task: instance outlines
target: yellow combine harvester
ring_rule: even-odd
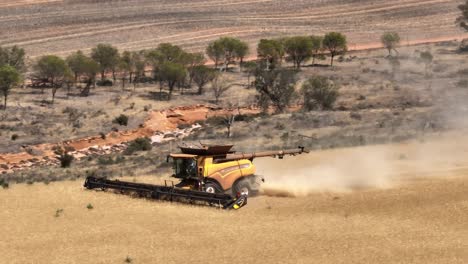
[[[265,180],[255,175],[255,167],[253,163],[254,158],[265,157],[277,157],[282,159],[286,155],[295,155],[305,153],[304,148],[300,147],[296,149],[275,151],[270,151],[250,153],[237,153],[231,150],[234,145],[212,146],[203,145],[198,147],[181,147],[182,154],[170,154],[168,158],[173,160],[173,164],[174,172],[173,177],[181,179],[180,183],[176,185],[177,187],[214,193],[230,192],[234,195],[242,194],[249,195],[258,191],[260,182]]]
[[[91,177],[87,178],[84,185],[87,189],[112,189],[121,192],[131,192],[143,197],[196,204],[204,204],[229,209],[237,209],[247,204],[247,197],[257,192],[263,179],[255,174],[255,167],[252,160],[261,157],[277,157],[281,159],[286,155],[296,155],[306,152],[303,147],[289,150],[271,151],[248,153],[240,153],[232,151],[232,145],[219,145],[213,146],[202,145],[198,146],[180,146],[182,153],[170,154],[167,158],[167,162],[172,162],[174,171],[173,176],[181,181],[177,184],[173,184],[157,185],[127,182]]]

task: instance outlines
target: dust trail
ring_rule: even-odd
[[[414,140],[406,143],[347,148],[319,151],[294,157],[287,157],[283,160],[259,159],[254,161],[257,167],[257,174],[264,176],[266,181],[263,187],[263,194],[273,196],[305,196],[312,193],[321,192],[348,192],[356,190],[383,188],[391,188],[406,182],[421,178],[434,177],[467,176],[467,175],[456,175],[456,171],[462,169],[468,158],[468,137],[465,132],[460,131],[443,135],[438,134],[427,137],[422,140]]]
[[[302,196],[307,195],[312,192],[323,191],[334,191],[339,192],[370,188],[386,188],[390,187],[390,177],[392,173],[392,169],[388,161],[391,158],[384,148],[369,148],[366,147],[350,149],[321,151],[295,157],[287,158],[281,161],[264,159],[255,161],[258,169],[258,174],[263,175],[266,181],[262,188],[265,195],[284,196]]]

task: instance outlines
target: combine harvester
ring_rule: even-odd
[[[173,181],[165,181],[165,185],[157,185],[127,182],[116,180],[108,180],[103,178],[87,177],[84,186],[88,189],[114,190],[124,193],[134,193],[142,197],[154,199],[213,206],[226,209],[238,209],[247,203],[247,197],[259,192],[260,183],[265,180],[255,174],[254,158],[265,157],[276,157],[281,159],[286,155],[298,155],[306,152],[303,147],[289,150],[270,151],[251,153],[242,153],[231,151],[233,145],[217,145],[211,146],[202,145],[198,146],[180,146],[181,153],[168,155],[167,161],[173,163],[174,173],[172,177],[179,179],[179,183],[174,185]]]

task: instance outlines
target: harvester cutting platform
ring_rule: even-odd
[[[176,183],[165,181],[165,185],[157,185],[110,180],[92,177],[86,179],[84,186],[89,189],[112,189],[117,191],[134,193],[147,198],[213,206],[228,209],[237,209],[247,204],[247,197],[258,192],[261,183],[264,179],[256,175],[253,159],[263,157],[276,157],[281,159],[287,155],[297,155],[306,152],[303,147],[287,150],[244,153],[232,151],[233,145],[202,145],[198,146],[180,146],[181,153],[171,154],[167,157],[167,162],[172,162],[174,173],[172,177],[179,179],[180,183]]]

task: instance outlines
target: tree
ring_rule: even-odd
[[[66,58],[66,61],[71,71],[72,71],[74,75],[74,79],[75,85],[78,81],[78,79],[81,74],[85,71],[84,67],[86,66],[86,59],[90,59],[84,55],[82,51],[76,51],[78,52],[73,53]]]
[[[159,73],[159,78],[162,82],[166,82],[168,86],[169,89],[168,100],[171,100],[171,98],[173,91],[174,86],[179,82],[184,80],[186,76],[186,70],[183,65],[177,63],[171,62],[166,62],[161,65],[158,75]]]
[[[212,84],[211,89],[212,87],[213,94],[215,98],[215,104],[218,104],[219,100],[223,94],[229,90],[232,86],[232,84],[229,84],[228,80],[227,79],[222,77],[223,76],[218,76],[213,80]]]
[[[215,64],[215,69],[217,69],[220,61],[224,60],[224,51],[222,45],[218,40],[217,42],[213,42],[209,44],[206,50],[206,52],[208,56]]]
[[[308,111],[318,108],[324,110],[332,109],[333,106],[338,97],[338,87],[331,81],[327,78],[322,76],[316,76],[311,78],[304,82],[301,88],[301,94],[303,98],[304,103],[303,108]]]
[[[206,51],[209,57],[213,60],[215,64],[215,68],[217,68],[219,62],[223,59],[224,70],[228,70],[229,64],[235,63],[235,60],[239,60],[242,62],[244,58],[248,53],[248,45],[244,42],[239,39],[230,37],[221,37],[221,38],[209,44]]]
[[[428,77],[428,71],[431,65],[432,65],[433,60],[433,56],[430,51],[425,51],[420,53],[420,58],[425,65],[425,76]]]
[[[95,86],[96,79],[96,75],[100,72],[100,68],[99,64],[87,56],[83,62],[82,71],[83,69],[82,75],[87,78],[86,79],[86,86],[81,92],[81,96],[88,96],[90,91],[91,86]]]
[[[311,51],[312,53],[312,57],[313,59],[312,64],[315,65],[315,61],[317,57],[321,55],[322,54],[320,54],[323,48],[323,37],[321,36],[310,36],[311,41],[312,45]]]
[[[460,27],[461,27],[468,31],[468,23],[467,25],[468,19],[468,0],[466,0],[464,4],[458,6],[458,7],[462,13],[460,17],[457,18],[457,23],[459,23]]]
[[[241,68],[244,61],[244,58],[248,55],[249,51],[249,47],[247,43],[245,42],[240,41],[240,42],[236,44],[235,55],[239,62]]]
[[[114,73],[119,61],[119,53],[118,49],[108,44],[98,44],[97,47],[93,48],[91,52],[91,58],[96,62],[97,62],[100,67],[101,75],[101,80],[105,80],[105,73],[108,71],[113,71],[113,74]]]
[[[19,73],[25,72],[26,71],[25,58],[25,53],[24,49],[20,48],[19,49],[16,45],[10,48],[4,48],[0,47],[0,66],[7,65],[14,67]]]
[[[212,81],[216,78],[217,74],[216,70],[210,68],[204,65],[198,65],[193,67],[192,71],[190,74],[192,77],[194,82],[197,84],[198,88],[198,94],[201,95],[203,94],[203,90],[206,84]]]
[[[254,75],[256,71],[258,66],[256,62],[254,61],[248,61],[250,62],[245,62],[243,65],[243,70],[247,75],[247,87],[250,88],[251,86],[251,82],[250,80],[252,75]]]
[[[187,60],[188,58],[188,65],[187,69],[189,76],[189,81],[188,86],[191,87],[194,75],[194,71],[196,67],[204,65],[206,61],[205,57],[203,53],[198,52],[196,53],[188,53],[187,56],[188,54]]]
[[[132,70],[133,67],[133,63],[131,53],[128,51],[124,51],[121,56],[118,65],[118,67],[120,74],[122,86],[122,90],[126,89],[125,88],[125,83],[127,79],[128,76]]]
[[[393,55],[391,53],[392,50],[396,52],[398,55],[398,51],[396,49],[400,42],[400,37],[398,33],[396,32],[385,32],[381,37],[381,41],[384,47],[385,48],[389,51],[389,56]]]
[[[144,50],[140,50],[142,51],[137,51],[131,52],[130,58],[131,64],[130,62],[131,67],[130,76],[129,75],[130,81],[130,82],[134,83],[134,87],[136,83],[140,78],[145,76],[145,68],[147,64],[146,53]]]
[[[40,58],[36,64],[34,65],[35,75],[40,78],[46,80],[50,83],[52,90],[52,103],[54,103],[55,96],[57,89],[61,87],[65,79],[71,75],[71,72],[65,61],[59,57],[54,55],[47,55]]]
[[[344,54],[347,50],[347,43],[346,36],[340,33],[336,32],[331,32],[326,34],[323,40],[323,47],[329,51],[331,58],[331,64],[329,65],[333,66],[334,56]]]
[[[270,65],[275,65],[279,63],[284,56],[285,51],[284,50],[283,44],[278,40],[270,39],[261,39],[257,47],[257,54],[258,58],[266,62],[266,70],[270,70]]]
[[[257,97],[257,99],[261,106],[265,109],[267,109],[270,103],[273,104],[277,112],[283,112],[290,104],[295,95],[295,87],[297,80],[296,76],[297,72],[293,70],[281,68],[277,68],[270,71],[258,70],[256,74],[255,86],[259,94]]]
[[[0,91],[2,92],[4,99],[4,110],[6,110],[7,104],[7,98],[13,86],[19,83],[21,78],[19,73],[15,67],[9,65],[5,65],[0,67]]]
[[[159,44],[156,50],[158,53],[159,64],[160,63],[168,62],[172,62],[181,64],[185,64],[186,62],[186,57],[187,53],[180,47],[179,46],[168,43],[163,43]]]
[[[300,69],[301,63],[309,59],[312,55],[312,41],[309,37],[301,36],[297,36],[286,39],[284,45],[285,51],[288,56],[288,60],[293,62],[295,68]]]

